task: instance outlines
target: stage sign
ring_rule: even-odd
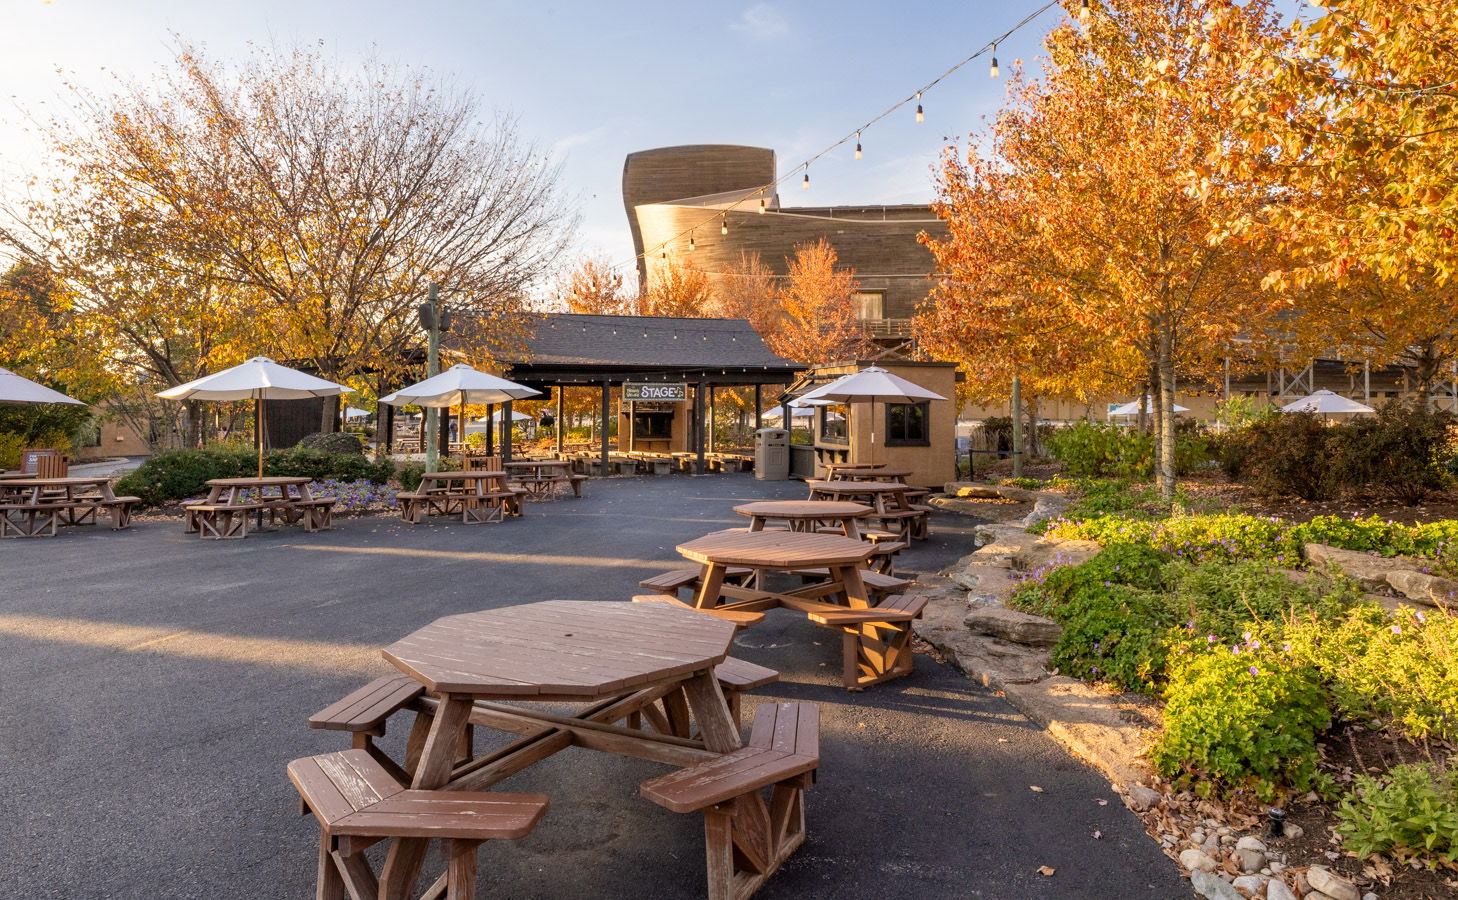
[[[653,383],[625,382],[623,388],[623,400],[632,402],[649,401],[685,402],[687,398],[687,383]]]

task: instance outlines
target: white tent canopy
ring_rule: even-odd
[[[444,372],[381,398],[380,402],[392,405],[416,405],[428,407],[445,408],[459,405],[500,403],[540,395],[539,391],[475,369],[467,364],[457,364]]]
[[[253,399],[257,403],[259,428],[256,437],[258,453],[258,473],[262,478],[264,437],[262,424],[265,420],[262,413],[264,400],[303,399],[334,396],[351,391],[350,387],[280,365],[265,357],[254,357],[238,365],[158,393],[161,398],[175,400],[209,400],[220,401]]]
[[[1373,408],[1330,391],[1323,389],[1283,406],[1282,413],[1312,412],[1326,415],[1374,413]]]
[[[1112,416],[1137,416],[1140,411],[1140,400],[1135,400],[1111,409],[1107,415]],[[1142,399],[1145,413],[1153,413],[1153,408],[1149,396],[1145,395]],[[1188,408],[1176,403],[1172,407],[1175,413],[1188,412]]]
[[[18,375],[4,368],[0,368],[0,403],[17,404],[32,404],[53,403],[85,405],[81,402],[45,386]]]
[[[366,418],[372,415],[369,411],[355,407],[347,407],[345,411],[345,418]]]
[[[517,411],[513,411],[511,416],[512,422],[529,421],[535,421],[534,416]],[[491,424],[498,424],[502,421],[503,415],[503,411],[498,411],[489,417]],[[488,417],[478,417],[474,422],[486,422]]]

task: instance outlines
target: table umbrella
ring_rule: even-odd
[[[1139,414],[1140,400],[1135,400],[1109,410],[1108,416],[1134,416]],[[1142,397],[1144,409],[1146,413],[1152,412],[1150,398],[1147,394]],[[1188,412],[1188,408],[1175,403],[1172,408],[1175,413]]]
[[[1282,407],[1282,412],[1290,413],[1303,412],[1313,412],[1325,415],[1373,413],[1373,408],[1324,389],[1292,402]]]
[[[380,402],[392,405],[415,405],[437,408],[461,407],[459,433],[464,441],[465,432],[465,405],[502,403],[539,395],[539,391],[478,370],[469,365],[462,363],[453,366],[444,372],[381,398]]]
[[[38,383],[25,378],[0,367],[0,403],[15,404],[32,404],[55,403],[81,405],[85,404]]]
[[[846,375],[830,383],[802,394],[796,401],[802,404],[810,404],[814,401],[853,402],[871,402],[871,462],[874,463],[875,449],[875,402],[907,404],[930,400],[946,400],[947,398],[876,366],[871,366],[856,372]]]
[[[257,422],[258,476],[263,476],[264,428],[264,404],[267,399],[305,399],[338,395],[352,390],[352,388],[277,364],[265,357],[254,357],[241,364],[158,393],[161,398],[175,400],[213,400],[218,401],[251,399],[255,401]]]

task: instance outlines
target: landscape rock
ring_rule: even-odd
[[[1293,840],[1298,839],[1303,836],[1304,830],[1301,826],[1294,823],[1287,823],[1284,827],[1284,837]]]
[[[1144,812],[1154,808],[1162,803],[1163,795],[1156,790],[1140,784],[1132,784],[1127,787],[1126,796],[1132,809],[1140,812]]]
[[[1388,573],[1400,570],[1417,571],[1422,564],[1412,559],[1400,557],[1384,557],[1373,554],[1342,549],[1314,543],[1306,543],[1303,548],[1307,559],[1312,568],[1322,572],[1332,565],[1344,575],[1356,581],[1367,591],[1379,591],[1389,586]]]
[[[1295,894],[1288,885],[1278,879],[1274,879],[1267,883],[1265,896],[1267,900],[1298,900]]]
[[[1234,854],[1235,861],[1242,873],[1249,875],[1257,873],[1266,865],[1266,855],[1261,851],[1249,849],[1237,849]]]
[[[1036,492],[1014,486],[991,485],[974,482],[955,481],[944,484],[944,491],[949,497],[985,499],[1003,499],[1024,502],[1033,500],[1038,496]]]
[[[1267,878],[1256,874],[1247,874],[1235,878],[1231,883],[1234,888],[1243,892],[1243,896],[1250,897],[1258,897],[1262,896]]]
[[[947,577],[968,592],[966,599],[970,604],[1002,606],[1020,581],[1008,567],[972,563],[961,567],[947,570]]]
[[[1081,540],[1055,541],[1050,540],[1040,540],[1033,544],[1026,546],[1014,553],[1011,559],[1013,568],[1028,571],[1032,571],[1066,565],[1077,565],[1087,561],[1101,552],[1102,547],[1093,541]]]
[[[1191,879],[1191,884],[1197,893],[1208,900],[1243,900],[1242,896],[1231,884],[1224,881],[1218,877],[1205,871],[1197,870],[1192,872]]]
[[[1397,570],[1386,573],[1386,580],[1390,586],[1409,599],[1435,606],[1447,606],[1458,602],[1458,581],[1412,570]]]
[[[1067,501],[1060,497],[1042,496],[1036,499],[1033,509],[1022,519],[1020,524],[1026,528],[1043,521],[1061,515],[1068,505]]]
[[[983,606],[972,609],[964,619],[964,624],[975,634],[990,635],[1014,643],[1037,647],[1051,647],[1057,643],[1063,632],[1062,626],[1043,617],[999,607]]]
[[[1033,683],[1008,685],[1003,689],[1007,699],[1027,717],[1044,728],[1075,755],[1097,767],[1113,782],[1127,785],[1149,781],[1151,773],[1144,758],[1155,737],[1158,722],[1151,722],[1150,727],[1142,727],[1131,720],[1127,700],[1066,676],[1054,676]],[[1141,708],[1139,713],[1146,718],[1157,713]]]
[[[967,614],[966,604],[960,595],[954,597],[944,590],[932,594],[921,618],[913,623],[914,633],[946,655],[950,661],[972,678],[993,689],[1005,691],[1010,685],[1037,681],[1048,676],[1049,651],[1011,643],[995,637],[974,634],[962,623]]]
[[[1010,557],[1021,549],[1032,546],[1042,540],[1040,536],[1028,533],[1020,525],[1008,524],[991,523],[976,526],[973,533],[979,548],[978,556],[988,556],[1003,555]]]
[[[989,513],[985,502],[970,498],[934,496],[927,499],[928,505],[951,512],[969,516],[986,517]]]
[[[1335,900],[1361,900],[1361,894],[1354,885],[1334,873],[1328,868],[1324,866],[1312,866],[1306,873],[1307,882],[1314,890],[1319,891]]]
[[[1179,859],[1181,865],[1192,872],[1213,872],[1217,867],[1217,861],[1201,850],[1190,848],[1180,852]]]
[[[1258,838],[1252,835],[1247,835],[1240,838],[1237,842],[1236,846],[1237,850],[1254,850],[1264,853],[1267,849],[1266,845]]]

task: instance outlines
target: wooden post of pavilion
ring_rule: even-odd
[[[756,433],[763,427],[762,410],[762,385],[757,382],[754,386],[754,429]]]
[[[485,433],[485,456],[495,456],[495,436],[494,431],[495,423],[496,403],[487,404],[487,427]]]
[[[695,385],[694,412],[696,464],[695,474],[701,476],[706,474],[705,422],[704,424],[705,406],[704,401],[705,383],[701,380]]]
[[[706,439],[707,449],[711,452],[716,451],[716,436],[715,432],[716,414],[716,400],[715,387],[712,383],[707,386],[708,393],[707,397],[708,403],[708,408],[706,430]]]
[[[610,381],[604,380],[601,384],[600,466],[602,475],[607,475],[609,471],[609,458],[608,439],[610,418]]]
[[[512,429],[514,424],[513,415],[513,402],[509,400],[502,405],[501,444],[503,462],[509,462],[512,458]]]
[[[557,392],[556,401],[556,451],[558,458],[562,457],[564,450],[564,433],[566,429],[564,414],[564,399],[565,385],[559,384],[556,388]]]

